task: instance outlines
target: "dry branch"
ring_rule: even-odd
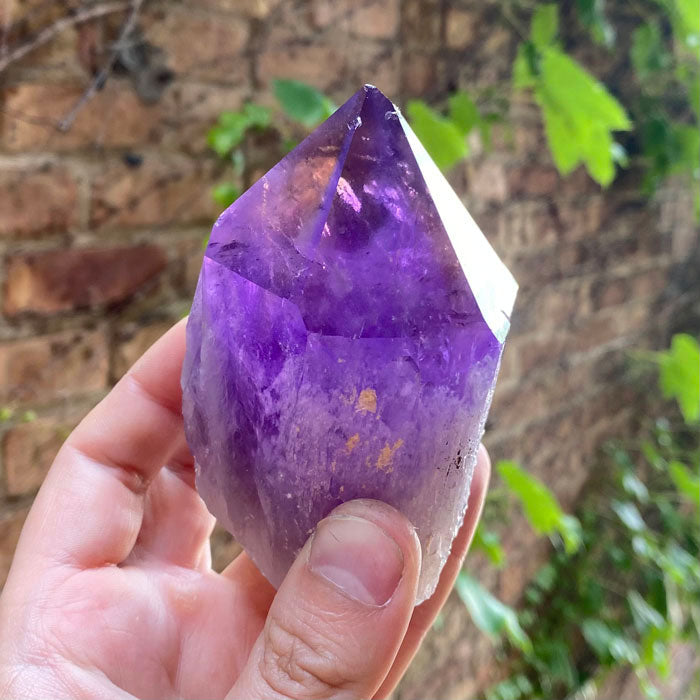
[[[0,58],[0,76],[12,64],[20,60],[33,51],[46,44],[59,34],[71,27],[108,15],[128,10],[135,3],[120,1],[122,2],[111,2],[77,11],[74,14],[62,17],[43,29],[32,39],[18,46]],[[137,4],[142,5],[142,0]]]

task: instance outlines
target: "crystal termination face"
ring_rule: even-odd
[[[240,542],[273,585],[278,586],[316,524],[337,505],[355,498],[384,500],[404,513],[416,527],[424,554],[417,602],[431,596],[466,508],[472,472],[494,386],[517,285],[396,108],[378,89],[366,85],[224,212],[215,225],[205,255],[187,330],[187,350],[182,379],[186,435],[197,464],[197,488],[211,511]]]

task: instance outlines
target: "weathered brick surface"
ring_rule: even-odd
[[[0,403],[7,404],[32,402],[37,403],[84,394],[106,388],[108,380],[108,350],[107,339],[103,329],[93,331],[77,330],[0,343]]]
[[[67,168],[49,163],[35,167],[16,167],[9,169],[0,169],[0,190],[2,198],[0,209],[0,237],[36,237],[41,235],[68,231],[76,225],[78,218],[78,184]]]
[[[39,419],[15,426],[5,433],[2,444],[2,456],[4,471],[6,492],[11,496],[20,496],[32,493],[38,489],[59,449],[70,432],[79,421],[78,417],[60,419],[51,417]]]
[[[154,323],[141,327],[133,325],[120,330],[113,343],[114,349],[113,370],[114,374],[113,380],[117,382],[145,351],[174,324],[168,321]]]
[[[58,122],[71,111],[83,94],[85,86],[74,82],[62,84],[21,84],[5,88],[0,100],[4,99],[3,119],[0,123],[0,147],[12,152],[63,151],[82,148],[113,147],[124,147],[157,143],[163,130],[163,112],[160,105],[144,105],[129,87],[127,81],[113,80],[79,112],[71,129],[64,133],[57,129]]]
[[[157,226],[166,227],[174,224],[209,223],[215,218],[218,208],[211,196],[212,176],[209,162],[202,163],[189,158],[172,156],[165,158],[149,155],[143,157],[138,166],[129,165],[122,159],[101,166],[93,181],[91,193],[90,223],[95,229]]]
[[[112,303],[122,301],[132,295],[145,283],[154,279],[165,266],[166,261],[164,252],[156,246],[143,245],[127,248],[61,250],[12,256],[8,260],[4,304],[5,314],[12,315],[27,311],[45,314]]]
[[[205,133],[221,111],[238,109],[249,98],[279,109],[269,89],[275,77],[305,80],[328,92],[339,103],[365,82],[373,82],[403,103],[415,95],[440,105],[452,90],[508,85],[518,36],[504,20],[496,0],[289,0],[149,0],[139,22],[144,35],[174,77],[154,104],[144,104],[133,89],[144,75],[112,77],[79,111],[73,127],[63,134],[56,126],[83,95],[93,69],[89,46],[103,25],[88,25],[31,55],[4,75],[0,95],[0,249],[3,317],[0,321],[0,408],[14,409],[14,418],[0,425],[0,581],[6,568],[27,508],[66,430],[188,307],[201,263],[203,241],[218,209],[209,196],[212,185],[230,176],[229,165],[209,152]],[[683,331],[673,312],[681,307],[700,315],[687,290],[697,283],[698,228],[693,221],[691,195],[679,184],[668,187],[651,207],[639,194],[642,168],[631,166],[609,190],[601,190],[580,167],[563,179],[552,164],[537,107],[523,94],[513,96],[505,123],[494,129],[491,151],[472,138],[472,157],[449,175],[475,218],[522,285],[485,439],[495,458],[514,458],[546,481],[568,508],[574,505],[600,441],[630,429],[636,404],[621,380],[627,350],[662,343],[668,320]],[[440,632],[432,634],[401,688],[400,699],[475,697],[497,676],[491,647],[474,629],[458,600],[451,600]],[[469,563],[482,580],[507,601],[517,601],[525,583],[547,552],[515,515],[503,540],[511,555],[508,569],[500,574],[476,556]],[[29,34],[63,11],[62,4],[32,0],[0,4]],[[275,162],[279,139],[258,135],[245,146],[252,172],[259,176]],[[216,567],[224,567],[237,550],[230,538],[218,530],[214,542]],[[19,422],[27,410],[36,410],[36,421]],[[601,75],[612,67],[607,59],[595,68]],[[617,66],[612,79],[627,79]]]
[[[4,584],[12,561],[12,556],[19,538],[24,521],[28,512],[28,508],[23,508],[19,510],[10,510],[0,514],[0,587]]]

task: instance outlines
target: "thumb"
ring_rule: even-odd
[[[420,564],[420,548],[414,529],[405,517],[391,507],[376,501],[358,500],[343,504],[322,521],[297,558],[273,601],[265,625],[238,680],[226,700],[336,699],[350,700],[372,698],[388,673],[402,641],[413,612]]]

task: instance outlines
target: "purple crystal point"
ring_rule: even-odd
[[[222,214],[214,227],[206,253],[188,325],[183,381],[186,434],[197,463],[197,487],[210,509],[245,547],[265,576],[277,586],[319,520],[342,502],[357,498],[381,499],[399,509],[416,525],[424,556],[417,600],[425,600],[433,591],[465,511],[471,477],[507,331],[517,286],[395,106],[378,90],[366,85]]]

